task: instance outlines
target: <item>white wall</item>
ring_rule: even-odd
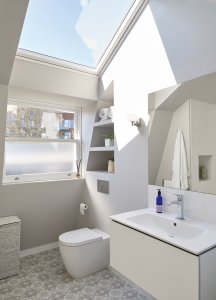
[[[109,226],[108,215],[147,206],[148,190],[148,134],[140,135],[135,128],[131,127],[125,116],[130,112],[138,112],[139,116],[147,120],[148,107],[147,98],[148,93],[191,79],[216,70],[216,62],[215,58],[216,48],[215,34],[216,22],[216,5],[207,2],[184,0],[166,0],[162,1],[151,0],[109,66],[101,77],[101,85],[105,90],[113,80],[114,84],[115,122],[116,150],[115,157],[116,173],[110,181],[111,191],[109,196],[96,193],[96,179],[101,177],[89,173],[86,178],[90,193],[90,203],[92,210],[91,220],[94,220],[94,225],[109,232]]]
[[[62,95],[68,96],[81,99],[86,99],[97,100],[98,79],[97,76],[86,73],[73,70],[68,68],[60,67],[51,64],[41,63],[33,60],[16,57],[13,68],[10,80],[10,86],[32,90],[35,90],[39,92],[45,92],[53,94]]]
[[[22,88],[10,85],[8,89],[8,97],[10,98],[21,99],[27,101],[40,102],[57,105],[73,106],[78,107],[83,107],[90,104],[91,103],[96,103],[98,102],[94,99],[87,99],[75,97],[70,95],[62,94],[50,93],[46,91],[47,90],[43,91],[34,90],[26,88]]]
[[[215,71],[215,56],[216,44],[213,38],[215,34],[215,25],[216,21],[215,17],[216,9],[215,1],[197,0],[166,0],[162,1],[156,0],[150,0],[149,4],[168,58],[171,67],[177,83],[178,83]],[[161,64],[157,71],[160,74],[164,74]]]
[[[182,194],[184,198],[184,214],[186,218],[190,218],[205,222],[211,223],[216,225],[216,217],[215,219],[216,211],[216,206],[215,195],[213,195],[202,193],[181,190],[168,188],[162,188],[158,186],[149,185],[148,190],[149,207],[155,208],[156,199],[157,193],[157,188],[161,188],[162,195],[163,199],[163,211],[166,212],[172,213],[177,215],[177,209],[176,205],[167,206],[167,201],[176,200],[175,194]]]

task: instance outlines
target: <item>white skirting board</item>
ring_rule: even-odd
[[[39,246],[33,248],[27,249],[20,251],[20,257],[24,257],[30,255],[36,254],[41,252],[53,249],[58,247],[58,242],[55,242],[51,243]]]

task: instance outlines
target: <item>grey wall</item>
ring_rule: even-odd
[[[0,83],[4,84],[8,84],[10,78],[16,52],[25,16],[29,0],[10,1],[6,0],[0,0],[0,67],[1,65],[0,72]]]
[[[20,218],[22,223],[21,230],[21,249],[26,249],[45,244],[57,241],[60,234],[77,228],[78,218],[82,192],[85,187],[84,180],[77,180],[69,181],[66,180],[62,181],[54,181],[37,183],[0,185],[0,216],[16,215]]]
[[[8,89],[7,85],[4,85],[0,84],[0,108],[1,106],[0,113],[0,184],[2,181],[3,174],[4,160],[4,147],[5,135],[6,117],[7,103]]]
[[[42,182],[0,185],[0,217],[11,215],[16,215],[22,220],[21,243],[21,249],[26,249],[57,241],[59,234],[78,228],[79,206],[83,199],[83,195],[86,187],[84,179],[78,180],[70,180]],[[8,91],[8,87],[0,84],[0,101],[1,105],[0,116],[0,166],[3,171],[4,153],[4,140],[6,119],[6,111]],[[38,94],[28,89],[26,93],[24,88],[22,94],[24,99],[38,101],[43,98],[43,102],[54,103],[58,103],[64,105],[73,105],[75,98],[56,96],[52,94],[39,92]],[[13,88],[13,96],[19,95]],[[42,97],[37,97],[37,95],[42,95]],[[58,98],[59,102],[56,101]]]
[[[26,249],[48,243],[57,241],[59,234],[66,231],[77,228],[78,220],[79,204],[82,199],[82,193],[85,188],[85,184],[84,180],[39,182],[35,183],[2,185],[2,179],[4,159],[4,147],[7,101],[8,95],[27,100],[46,101],[50,103],[69,105],[77,104],[81,97],[85,98],[83,102],[79,101],[81,107],[89,97],[94,102],[97,97],[97,77],[89,75],[82,75],[77,72],[70,71],[55,67],[49,67],[44,64],[38,64],[32,61],[29,63],[21,59],[17,59],[14,65],[15,56],[24,18],[28,3],[28,0],[13,1],[4,0],[0,0],[0,40],[4,42],[0,42],[0,90],[0,216],[16,215],[21,218],[22,223],[21,240],[21,249]],[[11,82],[14,86],[8,91],[9,78],[11,77]],[[86,89],[82,89],[85,84]]]

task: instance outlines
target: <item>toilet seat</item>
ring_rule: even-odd
[[[93,242],[98,241],[102,239],[102,236],[94,231],[88,228],[83,228],[81,229],[80,229],[64,233],[59,236],[59,240],[62,245],[69,246],[78,246],[88,244]]]

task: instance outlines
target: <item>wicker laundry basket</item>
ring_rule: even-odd
[[[14,216],[9,216],[11,217],[6,217],[0,218],[0,279],[8,277],[17,274],[19,271],[20,257],[19,259],[20,253],[20,237],[21,221],[18,217]]]

